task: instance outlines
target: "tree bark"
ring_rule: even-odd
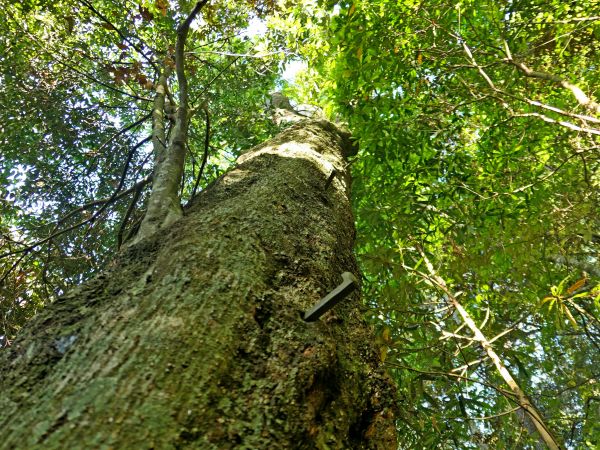
[[[393,415],[395,394],[390,380],[382,370],[369,327],[365,324],[356,291],[318,321],[308,324],[299,316],[339,283],[344,271],[359,273],[352,251],[354,228],[348,196],[350,179],[343,159],[351,147],[348,136],[326,121],[298,123],[271,140],[241,156],[236,167],[199,195],[181,219],[163,231],[125,249],[105,272],[47,307],[24,329],[11,348],[0,355],[0,449],[154,448],[251,449],[396,448]],[[336,178],[326,183],[334,168]]]

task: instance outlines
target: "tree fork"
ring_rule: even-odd
[[[240,448],[396,448],[393,417],[395,395],[391,381],[382,369],[371,331],[365,323],[356,291],[315,323],[307,323],[299,316],[338,283],[342,272],[359,273],[351,247],[355,233],[348,195],[350,179],[344,160],[351,146],[348,136],[327,121],[298,123],[274,138],[240,156],[237,166],[200,194],[177,223],[124,250],[106,272],[57,300],[30,322],[11,347],[0,355],[0,427],[3,431],[0,448],[192,448],[215,449]],[[338,174],[325,192],[322,188],[333,168]]]
[[[148,202],[147,210],[136,236],[132,243],[137,243],[163,228],[167,227],[180,218],[183,214],[178,193],[178,189],[183,175],[188,134],[188,122],[190,117],[188,84],[185,72],[185,47],[190,26],[193,21],[203,7],[207,4],[208,0],[203,0],[196,3],[193,9],[186,19],[177,27],[177,37],[175,55],[175,69],[178,82],[178,97],[179,103],[175,116],[175,122],[167,145],[164,118],[165,97],[168,91],[168,80],[170,73],[170,69],[166,64],[159,78],[153,108],[153,141],[155,157],[155,170],[153,186]]]

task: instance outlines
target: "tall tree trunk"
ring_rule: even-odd
[[[103,274],[66,295],[40,313],[21,334],[12,347],[0,355],[0,449],[155,448],[250,449],[327,448],[396,448],[393,415],[394,392],[390,380],[382,371],[369,329],[363,320],[357,291],[316,322],[304,322],[300,315],[340,282],[343,271],[358,272],[352,249],[354,230],[348,196],[349,178],[343,158],[351,146],[347,136],[327,121],[300,123],[241,156],[235,168],[198,196],[183,218],[161,232],[125,249]],[[335,168],[335,179],[326,182]]]

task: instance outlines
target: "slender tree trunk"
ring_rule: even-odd
[[[184,169],[189,120],[192,113],[189,107],[189,91],[187,78],[185,72],[185,48],[190,26],[203,7],[207,4],[209,0],[202,0],[197,2],[188,16],[177,28],[177,39],[175,47],[175,68],[178,84],[178,95],[179,103],[176,108],[173,125],[168,143],[165,130],[164,112],[168,86],[168,79],[171,72],[169,65],[165,63],[158,80],[152,113],[153,125],[152,139],[155,159],[155,167],[152,190],[149,197],[146,212],[132,244],[136,244],[162,229],[167,227],[182,217],[183,213],[178,192]],[[176,106],[170,103],[170,110]]]
[[[520,407],[523,411],[525,416],[530,420],[533,425],[533,429],[538,433],[540,438],[547,446],[550,450],[562,450],[566,447],[562,445],[548,425],[542,414],[530,400],[510,373],[499,356],[492,347],[491,343],[485,336],[463,306],[456,298],[448,288],[444,279],[437,274],[433,266],[426,256],[424,252],[420,251],[430,276],[424,276],[434,282],[447,296],[449,302],[473,334],[473,340],[478,342],[487,355],[493,363],[500,376],[509,387],[514,395],[514,400]]]
[[[163,231],[125,249],[106,272],[69,293],[40,313],[22,332],[12,347],[0,355],[0,448],[86,449],[95,448],[309,449],[396,448],[393,415],[394,392],[389,378],[382,371],[369,328],[364,323],[357,291],[316,322],[304,322],[300,315],[340,282],[344,271],[358,272],[352,249],[354,230],[348,195],[349,179],[342,155],[350,149],[348,138],[327,121],[296,124],[282,134],[241,156],[237,167],[199,195],[184,217]],[[326,183],[334,168],[337,176]]]

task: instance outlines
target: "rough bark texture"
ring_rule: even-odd
[[[163,232],[126,249],[106,272],[55,302],[38,315],[9,350],[0,355],[0,449],[154,448],[251,449],[396,448],[393,415],[394,392],[389,378],[382,372],[369,328],[364,323],[357,291],[316,323],[305,323],[299,316],[339,282],[342,271],[358,272],[352,249],[354,229],[347,193],[348,178],[342,154],[350,147],[346,137],[327,121],[298,124],[239,158],[239,165],[202,193],[181,219]],[[322,190],[334,166],[338,174],[326,191]]]

